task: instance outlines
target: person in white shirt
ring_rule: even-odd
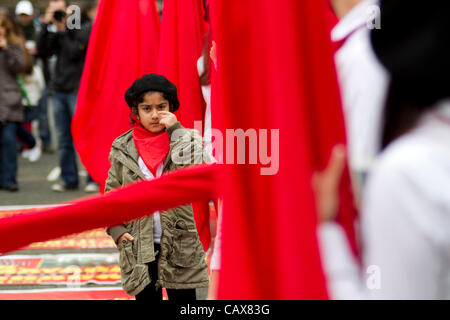
[[[450,28],[450,22],[446,14],[450,9],[448,1],[430,4],[411,0],[407,6],[400,0],[381,1],[381,19],[383,27],[372,32],[372,42],[377,56],[390,73],[391,79],[387,103],[384,112],[381,145],[383,151],[376,161],[370,174],[363,194],[361,216],[361,266],[351,253],[343,231],[334,220],[337,205],[337,187],[345,162],[341,147],[333,153],[328,169],[315,175],[314,184],[321,222],[318,232],[322,260],[330,297],[336,299],[450,299],[450,86],[448,81],[450,48],[447,38]]]
[[[202,91],[202,95],[205,101],[206,106],[204,118],[204,138],[205,150],[212,156],[212,146],[211,142],[212,138],[211,107],[211,86],[210,81],[208,78],[209,74],[205,70],[205,56],[203,55],[197,60],[197,67],[200,79],[202,81],[201,86]]]
[[[335,61],[341,94],[347,134],[349,161],[356,198],[359,199],[359,194],[375,157],[380,149],[380,129],[382,112],[389,82],[388,73],[376,57],[370,42],[370,29],[380,27],[378,0],[331,0],[332,7],[340,20],[331,33],[331,39],[336,45]]]

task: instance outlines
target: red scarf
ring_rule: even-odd
[[[133,138],[138,152],[140,156],[143,160],[147,167],[152,173],[156,178],[156,171],[161,162],[163,162],[169,151],[169,137],[165,130],[158,133],[153,133],[147,130],[143,126],[138,121],[133,130]]]

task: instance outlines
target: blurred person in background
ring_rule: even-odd
[[[23,98],[22,102],[25,107],[24,122],[18,126],[17,137],[25,144],[23,145],[29,148],[22,151],[22,156],[32,162],[39,160],[41,153],[41,139],[33,137],[31,124],[39,118],[39,111],[38,104],[45,86],[45,81],[41,70],[38,65],[33,63],[33,56],[30,55],[25,45],[25,39],[23,39],[23,45],[25,60],[26,61],[24,71],[21,75],[18,76],[18,81],[21,88]]]
[[[48,64],[47,58],[39,53],[37,45],[37,37],[41,30],[41,24],[36,16],[36,11],[31,2],[26,0],[23,0],[18,2],[15,9],[16,19],[20,28],[26,39],[26,48],[33,59],[33,70],[29,75],[34,75],[34,79],[41,79],[43,75],[47,82],[49,77]],[[42,150],[47,153],[51,153],[54,151],[51,147],[51,135],[49,126],[47,108],[48,110],[48,90],[47,85],[40,91],[37,104],[33,102],[33,106],[37,106],[34,111],[38,121],[39,141],[39,145],[42,141]]]
[[[21,90],[22,98],[22,103],[24,107],[24,118],[22,122],[17,122],[16,129],[17,145],[18,149],[22,151],[22,156],[33,162],[39,160],[41,152],[40,140],[35,138],[31,132],[32,130],[31,122],[37,119],[38,115],[37,101],[40,97],[42,90],[41,88],[42,84],[36,81],[39,76],[38,72],[35,72],[35,58],[28,48],[26,38],[22,28],[14,15],[7,11],[5,11],[14,33],[19,41],[23,54],[23,72],[16,76],[16,80]]]
[[[18,125],[23,121],[24,113],[24,107],[22,104],[22,96],[20,87],[17,81],[17,77],[24,69],[24,53],[18,35],[14,32],[12,21],[5,15],[0,15],[0,118],[1,150],[0,159],[0,188],[10,191],[18,191],[17,176],[17,155],[16,134]]]
[[[331,33],[332,40],[336,46],[335,61],[342,100],[347,136],[349,159],[354,193],[358,203],[363,186],[373,162],[381,148],[381,133],[382,112],[388,88],[388,74],[385,68],[377,59],[370,42],[370,28],[376,28],[379,21],[379,0],[330,0],[333,9],[339,19],[338,23],[333,29]]]
[[[28,49],[30,54],[35,56],[37,54],[36,41],[36,36],[40,26],[37,24],[35,24],[35,15],[34,8],[31,2],[26,0],[22,0],[17,3],[15,10],[16,19],[20,28],[22,31],[26,39],[26,41],[30,41],[32,43],[27,44]]]
[[[52,187],[52,191],[62,192],[79,188],[78,168],[75,149],[73,143],[71,131],[71,122],[76,106],[77,94],[82,73],[92,24],[82,25],[80,29],[75,28],[71,29],[67,28],[67,21],[72,14],[68,9],[68,3],[63,0],[51,0],[46,10],[41,33],[38,40],[38,49],[48,57],[56,54],[56,62],[55,71],[51,81],[53,90],[54,114],[57,136],[59,160],[61,171],[61,183],[55,183]],[[88,174],[85,190],[87,192],[98,192],[98,186]],[[54,26],[53,31],[50,25]]]
[[[97,14],[97,8],[98,4],[97,1],[93,1],[84,5],[84,6],[81,13],[81,24],[83,25],[87,23],[88,23],[92,24],[94,21]]]
[[[450,70],[450,45],[448,35],[450,31],[449,2],[398,1],[381,1],[381,29],[372,30],[371,39],[376,55],[391,75],[387,98],[383,114],[381,141],[382,152],[378,157],[369,175],[363,194],[361,211],[362,269],[351,253],[343,231],[334,220],[338,206],[337,193],[339,182],[345,163],[345,152],[339,146],[335,149],[327,169],[317,174],[313,179],[320,221],[319,236],[323,265],[327,280],[330,297],[334,299],[450,299],[450,88],[448,77]]]
[[[23,147],[22,156],[33,162],[37,161],[41,155],[41,142],[40,138],[35,138],[32,134],[32,121],[39,119],[39,110],[38,106],[43,90],[43,76],[41,68],[35,63],[37,55],[36,42],[36,28],[34,22],[34,9],[30,1],[19,1],[15,10],[17,23],[15,27],[17,30],[24,52],[25,61],[24,72],[17,77],[21,88],[23,99],[22,103],[25,107],[24,122],[19,125],[17,129],[17,136],[19,139],[19,143],[23,143]]]

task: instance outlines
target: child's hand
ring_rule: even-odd
[[[127,240],[132,242],[134,241],[134,237],[132,236],[128,233],[124,233],[118,240],[118,243],[120,243],[124,240]]]
[[[161,118],[159,122],[160,124],[165,126],[166,129],[177,123],[178,119],[177,121],[176,115],[168,111],[158,111],[158,113],[160,117]]]

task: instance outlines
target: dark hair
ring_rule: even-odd
[[[407,3],[399,0],[381,0],[381,21],[383,25],[381,29],[374,29],[371,33],[371,40],[374,51],[380,61],[389,72],[391,80],[383,116],[382,141],[382,148],[386,147],[389,143],[415,127],[423,114],[435,107],[437,102],[450,96],[450,88],[448,77],[450,70],[450,44],[447,40],[450,29],[450,23],[448,16],[450,5],[449,1],[443,1],[428,3],[418,0],[412,0]]]
[[[395,81],[391,81],[383,113],[381,144],[381,149],[385,148],[393,141],[414,128],[423,114],[434,107],[434,103],[426,104],[420,104],[411,100],[406,98],[402,92],[398,88],[401,83]]]
[[[4,27],[6,30],[6,39],[9,44],[21,44],[22,40],[21,35],[23,35],[21,30],[17,23],[15,21],[11,13],[5,14],[1,13],[3,14],[0,14],[0,26]]]
[[[133,106],[131,107],[130,120],[130,125],[134,125],[136,123],[135,116],[137,116],[138,109],[138,105],[144,101],[144,98],[146,94],[151,93],[160,93],[164,99],[169,101],[169,111],[173,113],[173,105],[170,101],[167,94],[165,92],[155,91],[148,91],[141,94],[140,94],[134,102]]]
[[[33,70],[34,63],[34,59],[29,53],[25,46],[25,40],[26,42],[25,36],[22,30],[19,26],[15,19],[9,14],[0,14],[0,25],[6,29],[6,33],[7,41],[11,44],[20,45],[24,60],[23,73],[28,75],[32,74]]]
[[[139,103],[139,99],[143,99],[144,94],[152,91],[157,92],[164,93],[166,98],[169,102],[171,112],[177,111],[179,107],[179,102],[177,94],[177,90],[176,86],[165,77],[161,75],[152,73],[145,75],[140,78],[136,79],[130,87],[126,90],[124,98],[130,108],[137,107]]]

